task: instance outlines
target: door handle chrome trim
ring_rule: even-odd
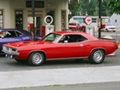
[[[85,45],[81,44],[80,43],[80,47],[83,47]]]

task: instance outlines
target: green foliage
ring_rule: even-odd
[[[110,10],[110,11],[115,13],[120,14],[120,0],[115,1],[117,0],[111,0],[113,1],[109,1],[108,3]]]
[[[69,18],[76,15],[78,13],[76,12],[81,12],[81,7],[80,9],[81,5],[81,2],[77,3],[71,3],[69,4],[69,8],[72,13],[69,17]]]
[[[81,12],[82,15],[86,15],[86,11],[89,16],[98,16],[99,12],[99,2],[96,1],[98,0],[91,0],[91,2],[88,1],[86,4],[85,0],[80,0],[80,3],[71,3],[69,6],[69,8],[72,13],[73,14],[69,17],[73,16],[77,16],[76,15],[77,12]],[[108,4],[108,1],[103,0],[105,1],[101,2],[101,15],[104,16],[110,16],[111,15],[113,11],[110,12]]]

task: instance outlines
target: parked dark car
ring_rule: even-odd
[[[1,49],[2,51],[2,45],[6,43],[14,42],[25,41],[29,41],[30,39],[30,33],[29,32],[25,30],[11,29],[0,29],[0,53],[2,53]],[[35,41],[39,40],[42,38],[39,36],[35,36]]]

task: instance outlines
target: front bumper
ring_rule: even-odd
[[[17,51],[17,49],[9,47],[3,46],[2,52],[3,51],[6,55],[7,56],[12,56],[10,57],[15,56],[19,56],[20,55]]]

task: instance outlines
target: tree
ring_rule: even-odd
[[[86,13],[90,16],[98,16],[99,12],[98,14],[99,9],[99,5],[98,7],[99,2],[96,1],[98,0],[93,0],[95,1],[91,0],[91,2],[85,2],[85,0],[78,0],[81,2],[79,3],[73,3],[69,4],[69,8],[72,13],[69,18],[72,16],[76,16],[77,14],[77,12],[81,12],[82,15],[86,15]],[[113,13],[111,13],[108,5],[108,2],[104,0],[102,3],[101,10],[101,15],[104,16],[109,16]]]
[[[120,14],[120,0],[111,0],[113,1],[109,1],[108,4],[111,12],[115,13]]]
[[[69,4],[69,8],[72,13],[73,14],[69,15],[69,18],[73,17],[71,16],[76,16],[77,12],[81,12],[81,7],[80,9],[81,5],[81,1],[78,3],[71,3]]]

